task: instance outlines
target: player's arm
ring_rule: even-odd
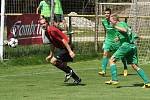
[[[46,58],[47,63],[53,56],[55,48],[51,43],[50,46],[50,52],[48,56]]]
[[[38,14],[40,7],[38,6],[36,10],[36,14]]]
[[[70,56],[73,58],[75,55],[75,54],[71,49],[71,48],[68,43],[65,39],[62,39],[63,44],[64,44],[68,51]]]
[[[124,24],[119,24],[119,21],[117,17],[117,15],[113,15],[110,17],[110,21],[113,27],[119,31],[123,33],[127,33],[128,32],[128,27],[127,24],[125,25]],[[118,25],[119,24],[119,25]]]
[[[42,3],[40,3],[36,10],[36,14],[39,14],[39,10],[41,9]]]
[[[115,25],[114,28],[115,28],[120,31],[124,33],[128,32],[128,30],[126,28]]]
[[[68,41],[67,41],[58,33],[54,30],[52,31],[54,34],[58,34],[57,35],[62,41],[64,45],[67,49],[69,53],[69,54],[72,58],[76,55],[75,54],[72,50],[69,44],[68,45]],[[60,30],[61,34],[63,34],[65,33],[62,33]]]
[[[43,4],[43,2],[40,2],[40,3],[36,10],[36,14],[38,14],[40,9],[41,9],[41,8]]]

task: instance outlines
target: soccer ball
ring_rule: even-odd
[[[11,48],[15,48],[18,44],[18,40],[15,38],[10,38],[10,40],[8,42],[8,46],[13,47]]]

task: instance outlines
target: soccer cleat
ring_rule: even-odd
[[[67,73],[65,76],[65,78],[64,82],[68,82],[72,75],[73,70],[70,70],[70,73]]]
[[[127,69],[125,69],[123,73],[124,76],[126,77],[128,74]]]
[[[104,76],[106,75],[106,72],[102,71],[103,72],[98,72],[99,75]]]
[[[141,88],[150,88],[150,83],[146,83],[148,84],[143,84],[145,85]]]
[[[105,84],[112,85],[116,85],[120,83],[118,81],[114,81],[110,80],[111,81],[106,81]]]
[[[80,78],[76,80],[74,80],[74,84],[79,85],[80,84],[82,80]]]

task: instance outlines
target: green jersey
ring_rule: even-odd
[[[139,37],[136,33],[133,32],[131,28],[128,28],[128,32],[127,33],[129,38],[129,42],[132,44],[135,43],[136,40],[140,38]]]
[[[118,36],[120,40],[121,44],[125,42],[126,42],[130,43],[129,42],[128,34],[120,31],[118,29]],[[128,29],[129,28],[127,24],[128,23],[123,22],[119,22],[116,26],[118,26],[122,28]]]
[[[55,14],[59,14],[63,15],[62,5],[61,4],[60,0],[54,0],[55,5],[54,12]]]
[[[120,45],[120,41],[115,41],[115,38],[117,38],[117,32],[115,28],[113,28],[113,27],[110,23],[106,18],[103,18],[102,21],[102,23],[105,29],[106,33],[105,41],[103,45],[104,52],[105,51],[115,51],[119,48],[121,44]]]
[[[125,42],[130,43],[134,43],[136,39],[137,40],[139,38],[137,34],[133,32],[129,26],[128,27],[127,23],[123,22],[119,22],[117,25],[117,26],[127,29],[127,32],[125,33],[118,31],[117,33],[120,40],[121,44]]]
[[[121,44],[121,45],[118,50],[114,53],[112,57],[116,60],[120,60],[125,57],[127,61],[127,64],[138,64],[137,49],[137,47],[134,43],[135,41],[138,37],[138,35],[133,32],[132,31],[128,25],[126,25],[128,24],[124,22],[120,22],[116,25],[122,28],[128,29],[127,30],[127,32],[126,33],[122,32],[121,33],[118,29],[118,36],[120,40]]]
[[[45,17],[50,17],[50,12],[51,14],[50,8],[50,4],[48,3],[44,0],[40,2],[39,6],[41,9],[41,15],[43,15]]]
[[[106,33],[105,41],[112,42],[113,42],[116,37],[117,37],[116,32],[116,31],[112,26],[109,21],[105,18],[103,18],[102,21],[102,23],[105,29]]]

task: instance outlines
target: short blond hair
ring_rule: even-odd
[[[112,13],[111,18],[112,16],[115,21],[119,21],[119,16],[117,14],[113,14]]]

